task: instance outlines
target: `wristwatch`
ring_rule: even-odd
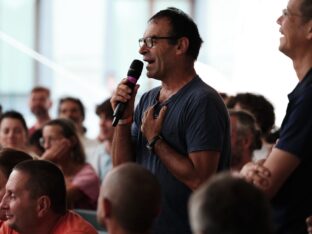
[[[152,152],[154,152],[154,147],[156,143],[158,140],[162,140],[164,138],[160,135],[156,135],[156,136],[152,138],[151,142],[146,144],[147,149]]]

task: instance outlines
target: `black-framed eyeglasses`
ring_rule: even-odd
[[[164,37],[156,36],[152,36],[150,37],[140,38],[139,41],[138,39],[140,48],[144,45],[145,45],[149,48],[152,48],[153,47],[156,40],[165,39],[169,40],[172,39],[177,39],[177,37],[170,36]]]

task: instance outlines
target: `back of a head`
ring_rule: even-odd
[[[205,184],[192,194],[189,202],[190,220],[193,233],[214,234],[251,234],[272,234],[272,226],[270,205],[268,200],[262,192],[252,185],[240,178],[236,178],[227,173],[222,173],[215,176]]]
[[[148,170],[134,163],[125,163],[113,169],[104,180],[103,186],[104,190],[102,199],[106,198],[112,203],[112,216],[123,229],[135,233],[142,233],[147,231],[150,229],[155,218],[159,214],[161,195],[160,186],[155,176],[151,174]]]
[[[32,160],[32,157],[26,153],[22,151],[9,148],[4,148],[0,150],[0,169],[4,175],[8,178],[11,173],[13,168],[19,163],[26,160]]]
[[[56,165],[51,162],[43,160],[30,160],[19,163],[15,166],[13,170],[19,171],[29,175],[29,179],[27,183],[26,188],[29,190],[32,197],[35,198],[45,195],[49,197],[51,202],[51,208],[56,214],[60,214],[62,215],[66,213],[66,190],[64,177],[62,171]]]
[[[189,40],[189,47],[187,51],[187,53],[193,60],[197,59],[202,42],[203,42],[200,36],[197,25],[195,23],[188,15],[181,10],[173,7],[169,7],[168,9],[162,10],[158,12],[149,19],[149,22],[162,18],[167,18],[169,21],[171,25],[171,31],[169,36],[168,34],[168,36],[176,38],[187,37]]]

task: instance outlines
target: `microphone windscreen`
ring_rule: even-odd
[[[132,62],[128,71],[127,76],[129,76],[133,77],[137,79],[139,78],[143,69],[143,62],[139,60],[133,60],[133,62]]]

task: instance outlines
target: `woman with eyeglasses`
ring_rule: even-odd
[[[100,185],[98,177],[92,166],[85,161],[85,153],[76,131],[75,125],[70,120],[64,119],[56,119],[50,121],[43,126],[42,133],[41,144],[45,150],[41,158],[47,160],[49,160],[57,164],[62,170],[64,174],[66,183],[69,208],[76,209],[90,209],[95,210],[97,205],[97,200],[99,193],[99,187]]]

